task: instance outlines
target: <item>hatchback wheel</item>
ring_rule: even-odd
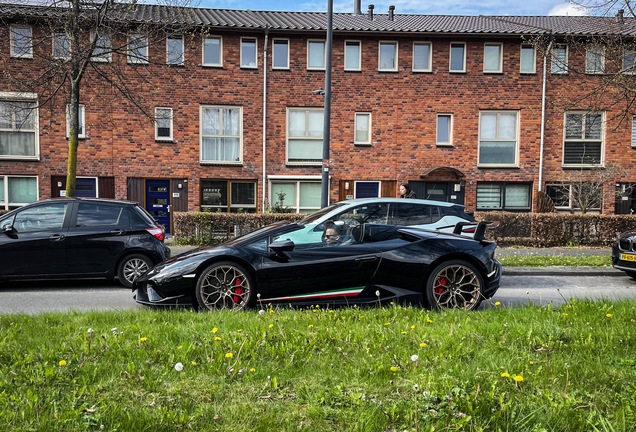
[[[255,286],[248,272],[241,266],[232,262],[218,262],[211,265],[204,270],[198,280],[196,286],[196,297],[200,307],[208,310],[215,309],[244,309],[250,306],[254,297]]]
[[[126,287],[131,288],[135,280],[144,273],[150,269],[153,265],[149,258],[147,256],[140,254],[133,254],[128,256],[121,261],[117,271],[117,275],[120,282]]]
[[[439,264],[430,275],[427,282],[425,295],[429,306],[435,309],[464,309],[469,310],[476,309],[481,302],[484,283],[480,272],[471,264],[462,260],[453,260]]]

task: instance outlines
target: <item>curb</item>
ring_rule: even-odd
[[[558,267],[502,267],[502,272],[503,276],[588,276],[601,276],[606,277],[627,276],[624,272],[616,269],[610,268],[578,267]]]

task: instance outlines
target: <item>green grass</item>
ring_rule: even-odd
[[[513,256],[497,257],[503,266],[522,267],[537,267],[560,266],[575,266],[604,267],[612,267],[611,256],[581,256],[577,257],[569,256],[538,256]]]
[[[405,307],[285,310],[201,313],[175,310],[160,310],[0,316],[0,431],[25,431],[383,431],[390,427],[400,431],[557,431],[633,431],[636,420],[636,302],[573,302],[562,307],[495,308],[476,312],[455,311],[440,313]],[[174,370],[178,361],[183,364],[183,371]]]

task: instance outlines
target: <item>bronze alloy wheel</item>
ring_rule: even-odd
[[[471,310],[478,307],[482,299],[482,295],[483,279],[479,271],[471,264],[467,262],[459,260],[453,260],[438,265],[432,272],[427,284],[426,295],[429,305],[436,309],[460,309]]]
[[[211,265],[202,273],[197,283],[196,290],[196,296],[200,307],[207,309],[243,309],[247,307],[251,304],[253,296],[254,286],[248,273],[244,268],[237,264],[230,262],[220,262]]]

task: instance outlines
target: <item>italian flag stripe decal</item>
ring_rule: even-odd
[[[289,296],[272,298],[264,299],[261,301],[278,301],[291,300],[314,299],[319,299],[333,297],[345,297],[358,295],[365,287],[357,287],[343,290],[326,291],[310,294],[306,294]]]

